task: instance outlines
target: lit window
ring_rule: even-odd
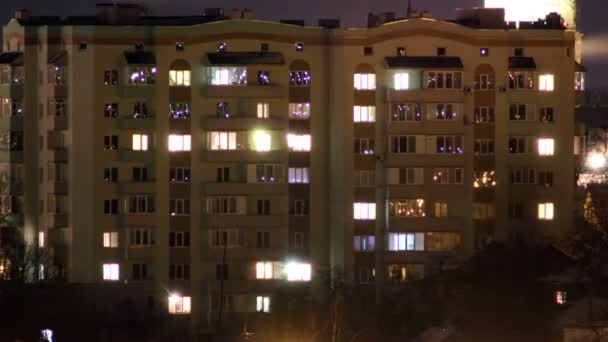
[[[539,203],[538,206],[538,219],[541,220],[553,220],[554,216],[554,204],[550,202],[546,203]]]
[[[253,136],[254,142],[254,150],[260,152],[266,152],[271,150],[271,136],[269,133],[261,131],[256,131]]]
[[[376,120],[376,107],[374,106],[354,106],[354,122],[375,122]]]
[[[269,118],[269,104],[267,103],[257,103],[257,118],[265,118],[263,119]]]
[[[310,115],[310,103],[289,103],[289,115],[290,119],[308,119]]]
[[[563,305],[567,303],[567,292],[563,291],[556,291],[555,294],[555,298],[556,304]]]
[[[448,206],[446,202],[435,202],[434,205],[434,211],[435,217],[447,217],[448,215]]]
[[[256,279],[273,279],[273,264],[270,262],[257,262],[256,265]]]
[[[375,249],[375,236],[373,235],[357,235],[359,236],[354,236],[354,250],[357,251],[374,251]]]
[[[270,312],[270,297],[266,296],[257,296],[256,299],[256,311],[258,312],[262,312],[266,313]]]
[[[311,281],[311,264],[307,263],[292,262],[287,264],[286,268],[287,278],[288,281]]]
[[[237,136],[236,132],[210,132],[210,150],[237,150]]]
[[[426,215],[425,203],[424,199],[408,199],[404,200],[391,200],[389,203],[389,212],[390,216],[407,217],[425,217]]]
[[[554,91],[554,75],[550,74],[539,75],[539,90],[542,91]]]
[[[462,89],[462,72],[453,71],[426,71],[424,74],[423,86],[428,89]]]
[[[375,220],[376,218],[376,203],[354,203],[354,219],[357,220]]]
[[[190,86],[190,75],[191,75],[189,70],[170,70],[169,73],[169,86]]]
[[[211,85],[247,85],[247,67],[210,67],[210,75]]]
[[[118,246],[118,232],[104,232],[103,235],[103,247],[106,248],[117,248]]]
[[[168,304],[169,314],[191,314],[191,297],[187,296],[174,295],[168,296]]]
[[[132,149],[136,151],[147,151],[148,149],[148,137],[147,135],[137,134],[133,134],[132,137]]]
[[[405,90],[409,89],[409,74],[405,73],[398,73],[394,74],[394,89],[397,90]]]
[[[311,80],[311,75],[310,71],[289,71],[290,86],[306,87],[310,86]]]
[[[376,89],[376,75],[374,74],[354,74],[354,85],[355,89],[360,90],[372,90]]]
[[[291,184],[308,184],[309,182],[309,168],[289,168],[288,173],[288,177],[290,185]]]
[[[189,135],[169,135],[168,142],[168,148],[170,152],[183,151],[191,151],[191,136]]]
[[[46,239],[45,238],[45,233],[43,232],[39,232],[38,235],[38,243],[40,248],[44,248],[45,246]]]
[[[538,139],[538,151],[539,155],[544,156],[550,156],[554,155],[554,139],[543,138],[539,138],[541,139]]]
[[[424,233],[389,233],[389,251],[424,251],[424,243],[425,237]]]
[[[119,264],[103,264],[103,280],[105,280],[114,281],[119,280]]]
[[[484,220],[493,219],[495,216],[495,205],[491,203],[474,203],[473,206],[473,219],[478,220]]]
[[[309,152],[311,149],[311,138],[310,134],[299,135],[291,133],[287,135],[288,145],[289,150],[291,151],[302,152],[300,151]]]

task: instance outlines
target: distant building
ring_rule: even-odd
[[[295,299],[322,298],[329,284],[382,290],[457,264],[491,241],[526,234],[554,240],[572,227],[575,183],[575,80],[584,76],[574,58],[576,31],[565,30],[558,15],[520,29],[505,24],[502,10],[463,11],[455,21],[434,20],[429,13],[410,12],[403,20],[392,14],[370,15],[369,27],[342,29],[336,20],[325,20],[313,28],[300,21],[271,22],[255,20],[252,11],[208,9],[198,17],[145,17],[135,5],[101,4],[95,16],[58,17],[36,16],[21,10],[3,29],[3,52],[0,56],[0,143],[1,211],[19,218],[12,223],[27,244],[50,249],[70,283],[143,283],[142,295],[150,296],[176,318],[190,319],[193,327],[212,328],[219,311],[245,315],[278,311],[277,295]]]

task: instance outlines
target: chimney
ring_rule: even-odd
[[[242,19],[247,20],[255,20],[255,15],[253,10],[246,8],[242,10]]]
[[[31,12],[27,9],[19,9],[15,11],[14,18],[18,20],[24,21],[28,21],[30,17]]]
[[[143,7],[138,4],[116,3],[98,3],[96,6],[96,17],[98,22],[108,24],[128,25],[136,23],[140,15],[143,11]]]
[[[224,16],[224,12],[223,8],[204,8],[204,16],[207,17],[218,18],[218,19]]]
[[[237,20],[242,19],[242,14],[241,10],[237,8],[233,8],[231,12],[230,19],[233,20]]]

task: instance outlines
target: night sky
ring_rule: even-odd
[[[203,1],[181,0],[145,0],[151,10],[150,15],[186,15],[201,14],[204,7],[245,8],[253,9],[257,18],[273,20],[284,19],[306,19],[309,24],[320,18],[340,18],[345,26],[363,26],[368,12],[394,11],[399,16],[404,16],[407,0],[273,0],[213,0]],[[582,13],[578,28],[585,34],[584,63],[587,67],[587,75],[588,87],[608,87],[608,22],[605,18],[608,8],[608,0],[578,0],[581,5]],[[94,4],[105,0],[1,0],[0,11],[0,22],[4,24],[10,19],[17,8],[29,8],[34,15],[73,15],[94,14]],[[472,7],[482,5],[482,0],[413,0],[415,10],[430,10],[435,18],[450,19],[455,17],[455,7]],[[107,0],[105,2],[116,2],[120,0]]]

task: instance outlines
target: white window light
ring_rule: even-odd
[[[389,251],[424,251],[424,233],[389,233]]]
[[[272,262],[257,262],[256,265],[256,279],[273,279],[273,266]]]
[[[394,89],[397,90],[405,90],[409,89],[409,74],[405,73],[395,73],[394,76]]]
[[[539,90],[542,91],[554,91],[554,75],[550,74],[544,74],[539,76]]]
[[[106,248],[117,248],[118,246],[118,232],[104,232],[103,235],[103,247]]]
[[[288,145],[289,150],[298,152],[303,151],[307,152],[311,150],[311,138],[310,134],[299,135],[291,133],[287,135]]]
[[[257,296],[256,299],[256,311],[258,312],[262,312],[266,313],[270,312],[270,297],[266,296]]]
[[[119,264],[115,264],[114,263],[110,264],[103,264],[102,271],[103,269],[103,280],[111,281],[115,281],[119,280]]]
[[[376,218],[376,203],[354,203],[354,219],[357,220],[375,220]]]
[[[171,134],[173,135],[169,135],[168,142],[168,148],[170,152],[183,151],[191,151],[191,136],[189,135],[175,135]]]
[[[169,73],[169,85],[172,86],[190,86],[190,71],[188,70],[170,70]]]
[[[39,232],[38,235],[38,244],[40,248],[44,248],[45,246],[46,239],[45,238],[45,233],[43,232]]]
[[[311,264],[307,263],[291,262],[286,265],[287,281],[311,281]]]
[[[372,90],[376,89],[376,75],[374,74],[360,74],[356,73],[358,74],[354,74],[354,83],[355,89],[360,90]]]
[[[354,122],[375,122],[376,116],[376,107],[374,106],[354,106]]]
[[[548,203],[539,203],[538,206],[538,219],[541,220],[553,220],[554,216],[554,204],[550,202],[546,202]]]
[[[271,136],[269,133],[262,131],[256,131],[253,136],[254,142],[254,147],[255,151],[262,152],[266,152],[271,150]]]
[[[148,137],[147,135],[137,134],[133,134],[132,137],[132,149],[135,151],[147,151],[148,149]]]
[[[211,142],[210,150],[236,150],[236,144],[237,136],[236,132],[210,132],[210,144]]]
[[[169,314],[191,314],[191,297],[187,296],[183,296],[176,294],[171,294],[168,298],[168,306]]]
[[[539,139],[538,140],[538,151],[539,155],[544,156],[550,156],[554,155],[554,139],[548,138],[541,138]]]
[[[288,173],[288,177],[290,185],[291,184],[308,184],[309,182],[309,168],[289,168]]]
[[[267,103],[257,103],[257,118],[262,118],[266,119],[269,118],[269,104]]]

